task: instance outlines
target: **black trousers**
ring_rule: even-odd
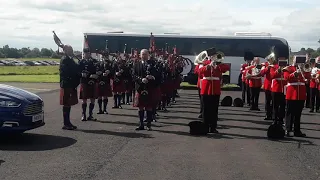
[[[268,117],[272,117],[273,111],[272,113],[273,109],[273,103],[272,92],[269,90],[265,90],[265,106],[266,116]]]
[[[256,88],[255,86],[254,88],[250,88],[251,102],[251,109],[258,109],[258,105],[259,101],[260,89],[262,88],[258,87]]]
[[[310,99],[311,97],[310,104],[310,109],[313,110],[314,110],[315,105],[316,107],[316,111],[319,110],[320,106],[320,94],[318,89],[316,88],[310,88]]]
[[[202,91],[200,90],[202,89],[198,88],[198,93],[200,101],[200,113],[204,112],[203,111],[203,103],[200,92]]]
[[[286,101],[284,93],[278,92],[272,92],[272,96],[273,110],[273,120],[276,120],[283,121],[283,120],[285,116],[286,105]]]
[[[303,111],[305,101],[303,100],[287,100],[286,117],[286,130],[288,131],[292,131],[292,127],[294,123],[294,132],[298,133],[302,131],[300,129],[301,125],[301,121],[302,109]]]
[[[202,95],[203,107],[202,118],[203,116],[203,122],[208,125],[211,129],[216,129],[217,127],[218,115],[218,111],[220,99],[220,95]]]
[[[305,103],[305,107],[309,108],[310,106],[310,98],[311,100],[310,93],[310,84],[306,84],[306,95],[307,95]]]
[[[242,97],[243,103],[248,102],[246,103],[250,104],[250,90],[248,84],[247,84],[244,82],[242,82]],[[246,95],[247,97],[247,102],[246,99]]]

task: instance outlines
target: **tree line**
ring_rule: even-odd
[[[61,52],[55,51],[51,49],[45,48],[35,48],[31,49],[30,47],[24,47],[20,49],[11,47],[8,45],[6,45],[1,48],[0,49],[0,58],[61,58],[62,54]],[[78,55],[82,53],[79,51],[74,51],[75,55]]]
[[[51,49],[45,48],[35,48],[31,49],[30,47],[24,47],[20,49],[11,47],[8,46],[10,45],[6,45],[1,48],[0,49],[0,58],[61,58],[62,54],[61,52],[55,51]],[[300,51],[296,52],[292,52],[292,55],[296,55],[298,54],[303,55],[307,53],[312,54],[310,55],[314,58],[320,56],[320,48],[316,49],[317,50],[310,48],[301,48]],[[78,56],[82,54],[82,52],[78,51],[73,52]]]

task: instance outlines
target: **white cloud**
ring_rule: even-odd
[[[3,1],[0,8],[1,36],[0,45],[8,44],[15,47],[45,47],[56,48],[52,36],[52,30],[55,30],[64,43],[72,44],[76,49],[80,50],[82,46],[83,32],[93,32],[122,31],[134,33],[151,33],[178,32],[182,34],[209,35],[233,35],[234,32],[241,31],[252,31],[269,32],[274,35],[283,37],[287,39],[293,50],[297,50],[303,47],[309,47],[316,48],[320,46],[317,42],[320,37],[320,15],[318,12],[320,6],[320,2],[313,0],[306,1],[272,0],[266,0],[262,1],[252,0],[243,1],[235,0],[200,0],[196,1],[186,0],[177,0],[174,2],[167,0],[158,1],[152,0],[123,0],[119,1],[109,0],[92,1],[78,0],[30,0],[26,1],[18,0]]]

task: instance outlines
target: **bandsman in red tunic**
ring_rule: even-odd
[[[208,60],[203,62],[204,66],[199,69],[199,72],[202,77],[201,88],[201,94],[203,101],[203,119],[204,123],[208,126],[208,132],[214,133],[218,133],[217,129],[218,113],[221,91],[221,84],[222,74],[230,70],[230,66],[226,64],[221,64],[222,57],[211,57],[212,61]]]
[[[96,74],[102,72],[97,72],[97,60],[93,59],[91,56],[90,50],[87,48],[83,50],[84,54],[84,59],[82,59],[79,63],[81,73],[81,77],[80,82],[81,82],[80,91],[80,99],[82,99],[82,121],[92,120],[96,120],[93,116],[93,111],[95,104],[95,99],[97,99],[97,80],[100,74]],[[86,114],[87,106],[87,102],[88,98],[90,100],[89,109],[89,115],[87,118]]]
[[[113,76],[112,75],[112,63],[106,58],[105,57],[104,61],[100,62],[98,69],[101,73],[97,73],[100,74],[98,80],[98,102],[99,110],[98,114],[108,114],[107,109],[108,101],[108,97],[112,97],[112,94],[111,81],[110,81]]]
[[[284,74],[285,68],[287,65],[288,60],[284,57],[279,57],[277,60],[275,56],[273,66],[270,66],[270,70],[271,84],[272,99],[273,105],[273,119],[274,121],[278,121],[284,123],[285,111],[286,107],[285,88],[287,84],[287,82],[284,78]]]
[[[320,112],[319,110],[320,108],[320,97],[318,89],[319,82],[318,84],[317,79],[317,75],[320,71],[320,67],[316,67],[320,65],[320,57],[317,57],[314,62],[310,62],[311,64],[312,70],[311,74],[310,87],[310,99],[311,97],[310,104],[310,110],[309,112],[313,113],[315,109],[317,111],[315,112]]]
[[[260,111],[259,106],[258,108],[259,102],[259,98],[260,92],[262,85],[262,77],[260,76],[260,72],[262,67],[260,63],[260,59],[259,58],[255,58],[252,62],[252,65],[247,67],[246,68],[247,72],[246,79],[248,79],[249,83],[250,92],[251,98],[251,105],[250,110],[253,110]]]
[[[293,65],[287,67],[284,72],[284,77],[287,82],[286,93],[287,106],[286,111],[286,134],[287,136],[291,136],[292,128],[294,122],[294,136],[300,137],[304,137],[307,135],[301,132],[301,120],[302,110],[303,110],[306,98],[306,86],[305,82],[311,77],[307,75],[309,74],[303,71],[304,69],[300,63],[300,65],[296,63],[296,58],[294,57],[293,61]]]
[[[125,69],[125,61],[121,59],[118,59],[117,62],[114,62],[113,67],[113,74],[112,85],[114,100],[114,106],[111,108],[120,108],[122,109],[121,103],[122,97],[122,93],[125,93],[125,73],[124,75]]]
[[[254,57],[253,53],[251,52],[245,52],[244,57],[244,59],[246,63],[241,65],[240,72],[242,84],[242,97],[243,103],[247,102],[248,106],[250,106],[250,93],[249,82],[246,78],[246,76],[247,72],[246,67],[250,66],[252,61]],[[246,97],[247,95],[247,99]]]
[[[271,57],[267,58],[267,60],[268,61],[262,64],[263,66],[260,72],[260,76],[263,77],[265,77],[264,80],[263,86],[265,94],[265,109],[266,113],[265,120],[272,120],[273,110],[273,106],[271,86],[272,82],[270,71],[271,66],[269,66],[270,63],[274,63],[273,62],[274,57]]]
[[[200,113],[198,117],[198,118],[202,118],[203,106],[203,104],[201,96],[201,85],[202,77],[199,71],[199,69],[203,67],[203,64],[199,62],[195,62],[196,64],[196,66],[194,70],[194,74],[196,74],[198,78],[197,83],[198,92],[200,103]]]
[[[147,118],[147,128],[149,131],[152,130],[151,125],[153,118],[153,109],[158,103],[155,96],[156,94],[156,87],[158,87],[161,82],[160,75],[157,70],[155,66],[156,64],[155,60],[150,58],[149,53],[147,49],[143,49],[140,54],[141,56],[141,61],[135,63],[133,69],[133,78],[136,84],[135,85],[136,93],[135,98],[135,102],[134,106],[139,108],[139,126],[135,130],[144,130],[144,115],[146,110]]]
[[[60,103],[63,107],[63,117],[64,125],[62,129],[69,130],[73,130],[77,128],[77,127],[72,124],[70,120],[70,115],[71,107],[74,105],[78,104],[77,88],[80,82],[80,72],[78,64],[74,61],[73,56],[73,49],[70,45],[66,45],[63,47],[65,54],[66,55],[61,58],[59,71],[60,73]]]

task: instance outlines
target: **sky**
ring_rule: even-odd
[[[236,32],[267,32],[275,36],[286,38],[293,51],[298,51],[302,47],[309,48],[316,48],[320,47],[318,41],[320,38],[320,0],[285,0],[160,0],[102,0],[96,1],[78,0],[1,0],[0,13],[1,32],[0,46],[7,45],[18,48],[25,47],[43,47],[57,49],[52,37],[53,29],[61,39],[63,43],[72,45],[75,50],[82,50],[83,32],[92,33],[104,33],[112,31],[123,31],[127,33],[162,34],[167,32],[174,33],[179,33],[182,35],[232,35]]]

